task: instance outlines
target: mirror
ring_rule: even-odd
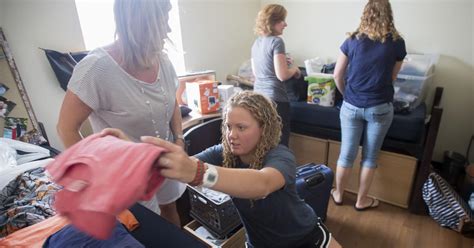
[[[19,73],[2,29],[0,27],[0,137],[16,139],[26,142],[36,144],[41,144],[45,142],[38,123]]]

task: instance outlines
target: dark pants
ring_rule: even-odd
[[[299,242],[293,245],[292,246],[292,247],[299,248],[325,248],[329,247],[329,244],[331,240],[331,236],[332,236],[320,218],[318,218],[318,220],[312,232],[310,233]],[[258,247],[252,245],[247,241],[245,244],[247,248],[256,248]]]
[[[288,147],[290,134],[290,119],[291,115],[290,110],[290,106],[289,102],[276,102],[277,106],[277,111],[282,121],[282,132],[280,140],[280,144],[284,145]]]
[[[313,231],[307,236],[305,238],[301,245],[296,246],[299,248],[326,248],[328,247],[331,240],[331,235],[327,228],[323,223],[319,217],[318,221]]]
[[[139,222],[140,226],[135,230],[131,232],[133,237],[146,247],[182,247],[205,248],[206,246],[191,235],[185,232],[181,229],[167,221],[163,218],[140,204],[138,203],[130,208],[130,210]]]

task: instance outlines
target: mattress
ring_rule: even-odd
[[[325,107],[313,104],[309,104],[305,102],[290,102],[291,110],[291,130],[293,132],[316,137],[340,140],[340,128],[339,109],[336,107]],[[386,139],[390,139],[412,143],[419,143],[424,133],[426,110],[426,105],[422,103],[408,114],[395,114],[392,124],[387,134]]]

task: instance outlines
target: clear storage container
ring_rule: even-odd
[[[436,54],[407,54],[404,60],[399,74],[403,75],[420,76],[428,76],[434,73],[434,66],[437,62],[440,56]]]
[[[420,76],[400,75],[400,73],[394,83],[395,94],[394,95],[394,100],[397,101],[407,102],[410,109],[414,109],[425,99],[427,90],[429,85],[432,84],[433,75],[425,76]]]
[[[407,54],[403,62],[402,67],[394,83],[394,88],[395,92],[393,100],[408,103],[410,110],[415,108],[426,98],[426,93],[433,81],[434,67],[440,56],[436,54]]]

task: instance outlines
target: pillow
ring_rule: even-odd
[[[307,76],[306,69],[303,67],[299,67],[301,74],[300,78],[296,79],[297,78],[292,78],[283,82],[286,88],[286,89],[289,99],[290,102],[305,101],[307,101],[307,90],[308,84],[304,79],[305,76]]]

